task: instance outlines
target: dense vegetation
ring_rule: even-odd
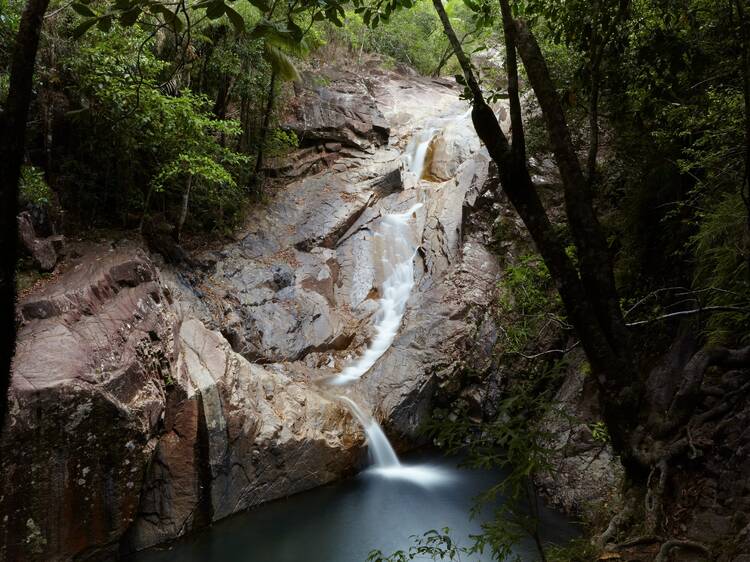
[[[243,208],[262,199],[264,158],[295,145],[296,139],[277,127],[277,115],[283,110],[284,82],[295,78],[319,48],[351,54],[379,53],[389,65],[406,65],[425,75],[457,75],[473,105],[476,129],[500,169],[501,186],[530,231],[536,247],[509,268],[498,309],[518,313],[507,330],[503,353],[524,356],[510,402],[499,405],[497,419],[474,425],[458,414],[459,423],[439,423],[435,430],[441,442],[461,444],[480,434],[479,460],[516,467],[506,485],[522,498],[533,495],[531,473],[547,469],[543,429],[534,430],[547,411],[568,350],[581,345],[597,380],[603,413],[597,435],[611,443],[627,468],[627,494],[640,500],[629,507],[652,534],[669,532],[659,511],[648,507],[661,501],[671,466],[702,441],[708,450],[721,423],[706,424],[702,385],[707,368],[748,367],[750,307],[750,31],[746,0],[492,1],[420,1],[244,3],[202,2],[195,4],[105,0],[49,6],[37,55],[22,61],[35,66],[32,106],[22,122],[26,137],[20,181],[20,204],[67,231],[95,227],[140,228],[167,220],[177,241],[184,229],[226,232],[240,221]],[[15,118],[11,71],[23,5],[15,0],[0,0],[0,94],[6,123]],[[647,376],[674,340],[688,331],[696,339],[692,359],[673,365],[674,394],[661,413],[648,398],[655,382]],[[567,217],[552,224],[527,167],[529,156],[541,160],[551,153],[557,158]],[[484,540],[498,552],[521,530],[535,532],[525,513],[504,514],[518,525],[490,527]],[[501,98],[510,101],[513,128],[509,138],[503,135],[489,106]],[[544,335],[539,318],[553,311],[560,322],[559,341]],[[505,71],[482,64],[505,49]],[[3,195],[14,189],[18,178],[3,168]],[[443,548],[445,537],[436,535],[421,545]],[[719,414],[726,416],[744,403],[738,398]],[[15,205],[11,219],[4,219],[4,237],[15,220]],[[2,274],[6,297],[13,273]],[[542,348],[558,342],[554,354]],[[498,445],[510,454],[496,456]]]

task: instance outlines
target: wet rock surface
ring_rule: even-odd
[[[301,87],[289,125],[304,141],[290,175],[264,205],[252,211],[235,242],[177,261],[148,254],[135,243],[84,247],[59,278],[20,303],[21,329],[11,394],[12,409],[1,443],[0,477],[18,483],[0,498],[0,517],[12,522],[3,528],[1,560],[100,559],[167,541],[248,507],[340,478],[361,462],[363,437],[359,427],[321,381],[339,371],[363,352],[370,338],[383,283],[382,250],[376,227],[386,213],[403,212],[421,201],[410,222],[417,247],[415,283],[400,332],[391,348],[350,391],[372,409],[391,435],[412,444],[437,392],[455,391],[452,379],[481,324],[499,274],[497,260],[487,248],[489,234],[470,217],[488,206],[494,184],[487,172],[488,160],[472,131],[456,89],[442,82],[381,72],[370,83],[351,73],[325,70],[325,85],[307,82]],[[421,180],[404,167],[403,153],[413,135],[435,117],[442,132]],[[307,168],[297,165],[313,153],[337,155]]]

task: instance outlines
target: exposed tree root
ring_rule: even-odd
[[[657,531],[661,522],[663,506],[663,498],[669,472],[667,459],[665,457],[653,466],[647,481],[647,489],[644,502],[644,512],[646,528],[649,533],[653,533]]]
[[[599,548],[603,548],[608,544],[613,543],[618,534],[628,523],[633,518],[635,511],[633,506],[633,502],[629,501],[623,508],[623,509],[616,514],[612,518],[604,532],[600,535],[596,542]]]
[[[702,553],[706,558],[710,558],[710,551],[706,546],[698,542],[687,540],[670,539],[663,543],[658,554],[654,561],[655,562],[667,562],[669,553],[674,548],[684,548],[693,550]]]

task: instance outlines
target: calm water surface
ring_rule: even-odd
[[[412,542],[410,536],[419,535],[431,529],[450,527],[452,538],[469,545],[469,535],[479,532],[481,521],[491,516],[491,506],[484,510],[483,518],[470,519],[469,514],[474,498],[499,480],[500,472],[458,469],[459,459],[444,457],[434,452],[423,452],[406,456],[402,461],[406,464],[428,465],[437,470],[441,478],[429,485],[389,478],[366,471],[351,479],[270,503],[231,517],[189,537],[162,548],[142,552],[132,558],[133,562],[233,562],[364,562],[371,550],[377,548],[388,554],[399,549],[407,549]],[[542,515],[544,540],[560,542],[577,534],[575,526],[558,514],[546,509]],[[519,546],[518,551],[524,561],[536,560],[531,544]]]

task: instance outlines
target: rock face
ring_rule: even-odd
[[[387,144],[389,139],[390,129],[377,103],[370,94],[370,90],[375,85],[373,81],[360,78],[353,73],[328,68],[323,75],[308,73],[304,74],[302,84],[296,87],[297,108],[286,126],[295,132],[303,144],[325,141],[337,142],[360,149]],[[323,86],[321,82],[334,83],[333,87]]]
[[[282,372],[268,370],[249,362],[233,351],[226,340],[218,333],[207,330],[199,320],[191,319],[182,322],[178,338],[180,351],[175,368],[176,378],[165,403],[163,431],[144,481],[139,515],[129,532],[125,545],[133,550],[154,545],[251,506],[337,479],[357,461],[358,430],[339,406]]]
[[[445,84],[378,71],[370,83],[349,72],[324,70],[326,87],[306,78],[287,126],[299,134],[303,147],[278,169],[285,182],[265,206],[253,210],[235,242],[179,261],[204,264],[203,270],[180,270],[130,243],[82,247],[54,282],[19,303],[20,334],[11,393],[11,411],[0,441],[0,479],[15,482],[0,494],[1,560],[100,559],[141,549],[182,535],[247,507],[334,480],[356,468],[362,459],[363,436],[359,427],[323,382],[365,351],[383,283],[383,244],[376,234],[383,216],[423,203],[410,221],[417,246],[415,283],[400,332],[391,348],[350,391],[373,411],[392,436],[411,444],[435,397],[459,390],[453,375],[461,368],[491,297],[500,269],[488,246],[489,234],[470,217],[493,206],[493,180],[456,89]],[[439,130],[422,181],[404,168],[404,149],[423,126]]]
[[[10,399],[10,411],[0,445],[0,471],[4,488],[0,500],[0,515],[3,519],[0,558],[7,560],[66,559],[117,543],[136,515],[146,466],[152,456],[165,396],[164,384],[172,361],[173,318],[155,269],[144,253],[133,246],[124,245],[116,250],[108,247],[89,248],[84,259],[75,261],[56,283],[29,297],[20,307],[21,324]]]
[[[358,428],[338,405],[281,369],[267,370],[236,354],[222,335],[208,330],[199,320],[181,318],[149,257],[133,244],[91,247],[53,284],[27,299],[20,307],[21,324],[11,397],[11,410],[0,446],[0,473],[5,485],[0,504],[3,519],[0,560],[41,560],[98,557],[157,544],[249,506],[337,479],[357,463],[362,438]]]

